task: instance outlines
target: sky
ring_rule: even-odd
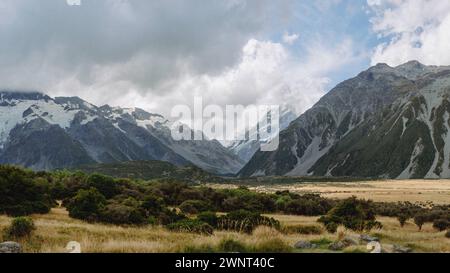
[[[216,104],[222,106],[229,104],[271,104],[288,105],[300,115],[338,83],[356,75],[370,66],[382,62],[394,66],[412,60],[418,60],[429,65],[450,65],[450,1],[434,0],[278,0],[207,0],[81,0],[79,5],[68,5],[79,0],[1,0],[0,5],[0,89],[24,91],[38,90],[53,96],[78,96],[94,104],[128,107],[138,107],[168,116],[173,106],[180,104],[192,105],[196,96],[201,96],[205,104]]]

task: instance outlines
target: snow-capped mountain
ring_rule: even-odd
[[[245,162],[248,162],[253,156],[260,148],[261,144],[259,140],[253,140],[259,137],[250,135],[247,131],[241,138],[242,140],[231,142],[227,147],[237,155],[241,159]],[[280,120],[279,127],[280,131],[286,129],[292,121],[296,119],[297,115],[288,107],[283,107],[280,113]],[[258,130],[266,130],[268,129],[259,125],[264,123],[261,122],[259,122],[253,130],[248,130],[257,134]],[[263,124],[267,127],[269,125],[266,123]]]
[[[186,141],[182,144],[173,141],[170,135],[169,122],[162,115],[152,114],[138,108],[128,109],[106,106],[98,107],[76,97],[59,97],[54,99],[39,92],[0,92],[0,164],[15,164],[39,170],[44,170],[77,166],[94,163],[111,163],[135,160],[158,160],[167,161],[177,165],[183,165],[194,164],[208,171],[223,174],[237,173],[243,165],[242,161],[216,141]]]
[[[398,67],[391,67],[385,64],[379,64],[340,84],[323,97],[318,103],[292,123],[288,128],[281,133],[279,150],[272,152],[257,152],[246,166],[240,172],[240,176],[275,175],[284,175],[297,176],[302,175],[380,177],[391,178],[450,178],[450,67],[425,66],[414,60]]]

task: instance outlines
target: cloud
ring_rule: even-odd
[[[328,35],[299,40],[301,33],[285,33],[280,41],[273,38],[281,35],[285,29],[295,29],[291,24],[293,0],[272,1],[266,0],[199,1],[168,0],[164,1],[130,0],[83,0],[80,6],[68,6],[66,0],[2,0],[0,4],[0,63],[0,89],[41,90],[53,96],[61,95],[68,96],[76,95],[98,105],[105,104],[124,106],[135,106],[167,115],[173,106],[182,103],[192,104],[194,95],[202,95],[206,104],[290,104],[299,113],[303,112],[318,100],[326,91],[330,82],[329,75],[354,62],[354,46],[351,39],[337,39]],[[341,1],[325,1],[320,1],[320,8],[329,9]]]
[[[289,34],[288,32],[284,32],[282,39],[284,43],[288,44],[289,45],[295,44],[294,43],[297,39],[298,41],[299,35],[294,33],[295,34]]]
[[[368,4],[371,9],[373,15],[372,22],[373,31],[378,34],[379,38],[385,40],[375,48],[372,58],[372,64],[383,62],[393,65],[398,65],[411,60],[417,60],[430,65],[450,65],[450,2],[438,0],[417,0],[413,1],[397,0],[368,0]]]

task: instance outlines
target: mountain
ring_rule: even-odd
[[[118,178],[124,178],[148,180],[161,179],[174,179],[185,182],[190,183],[222,182],[222,179],[221,179],[208,173],[197,167],[192,165],[181,167],[176,166],[168,162],[160,161],[129,161],[125,162],[105,164],[94,164],[77,167],[74,169],[87,173],[98,173]]]
[[[379,64],[336,86],[314,106],[302,115],[280,134],[280,148],[273,152],[257,152],[238,175],[242,176],[280,175],[295,176],[311,175],[318,176],[348,176],[386,178],[450,178],[450,67],[426,66],[416,61],[412,61],[397,67],[391,67],[385,64]]]
[[[170,134],[170,122],[160,115],[152,114],[137,108],[128,109],[106,106],[98,107],[77,97],[63,97],[53,98],[38,92],[6,92],[0,92],[0,164],[12,164],[24,166],[37,170],[49,170],[59,168],[67,168],[96,163],[115,163],[127,161],[154,160],[166,161],[181,166],[194,164],[208,171],[220,174],[235,174],[244,164],[235,155],[216,141],[205,140],[201,141],[187,141],[179,143],[173,141]]]
[[[247,163],[260,148],[260,140],[253,140],[259,138],[254,136],[249,135],[249,131],[256,132],[260,130],[266,130],[268,129],[260,127],[261,121],[255,126],[254,130],[249,130],[240,138],[245,140],[235,141],[228,145],[228,148],[234,153],[242,160]],[[292,121],[296,119],[296,114],[291,110],[287,107],[284,107],[280,112],[280,124],[279,122],[280,131],[286,129]],[[266,122],[265,124],[266,127],[268,126]]]

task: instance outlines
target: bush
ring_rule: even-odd
[[[284,226],[282,229],[283,232],[289,234],[293,234],[312,235],[319,235],[323,233],[323,231],[321,227],[320,226],[312,225],[294,225],[292,226]]]
[[[206,223],[212,226],[213,227],[217,227],[218,219],[218,217],[216,213],[214,212],[201,212],[197,217],[198,220]]]
[[[423,225],[426,223],[427,219],[426,215],[422,214],[424,213],[421,213],[417,214],[414,218],[414,222],[417,226],[420,229],[418,230],[422,230]]]
[[[101,212],[100,220],[107,223],[115,224],[119,225],[126,224],[140,225],[148,222],[144,215],[144,211],[136,207],[132,206],[127,206],[126,204],[116,203],[111,203],[106,206]]]
[[[397,216],[397,220],[399,221],[401,227],[403,228],[406,223],[407,220],[409,220],[410,216],[406,214],[402,214],[404,213],[400,214]]]
[[[375,213],[371,201],[358,200],[356,197],[353,197],[342,201],[335,206],[326,216],[322,216],[318,221],[323,224],[328,231],[332,233],[336,232],[338,226],[342,225],[346,228],[355,231],[360,232],[365,231],[369,231],[374,228],[381,228],[382,224],[376,221]]]
[[[79,190],[76,196],[71,199],[67,205],[70,217],[83,220],[94,221],[98,220],[101,213],[104,208],[106,201],[105,197],[95,188],[92,188],[88,190]]]
[[[170,209],[167,208],[163,210],[158,217],[158,222],[162,225],[167,225],[183,220],[188,218],[183,214],[178,213],[175,209],[170,210]]]
[[[196,214],[200,212],[208,211],[212,210],[212,209],[211,205],[204,201],[200,200],[186,200],[188,201],[184,201],[180,206],[180,210],[184,213],[191,214]]]
[[[266,226],[278,229],[280,228],[280,222],[274,219],[262,216],[258,213],[251,212],[243,210],[239,210],[230,213],[219,218],[217,226],[219,229],[236,231],[239,232],[251,233],[256,227],[261,226]]]
[[[9,216],[24,216],[36,213],[44,214],[49,212],[51,208],[55,205],[55,201],[51,198],[50,191],[50,186],[47,180],[39,177],[33,173],[19,168],[8,166],[0,166],[0,214],[5,214]]]
[[[114,178],[98,174],[93,174],[89,176],[87,180],[88,186],[96,189],[104,196],[108,199],[112,198],[113,197],[119,193],[119,189],[117,184],[114,179]]]
[[[435,221],[434,219],[433,226],[434,228],[440,231],[443,231],[450,227],[450,222],[446,219],[436,219]]]
[[[141,205],[141,209],[142,207],[146,212],[148,217],[149,216],[156,216],[160,214],[163,210],[164,204],[162,198],[160,198],[154,195],[147,195]]]
[[[204,222],[197,220],[187,219],[186,219],[170,224],[166,226],[168,230],[180,232],[188,232],[202,234],[211,235],[214,233],[214,229],[208,224]]]
[[[32,232],[36,229],[34,223],[32,219],[28,217],[18,217],[13,219],[11,225],[6,229],[5,234],[7,238],[20,238],[28,236],[30,236]]]
[[[219,243],[218,248],[220,252],[231,253],[244,253],[248,252],[247,247],[243,244],[235,240],[231,239],[224,239]]]

